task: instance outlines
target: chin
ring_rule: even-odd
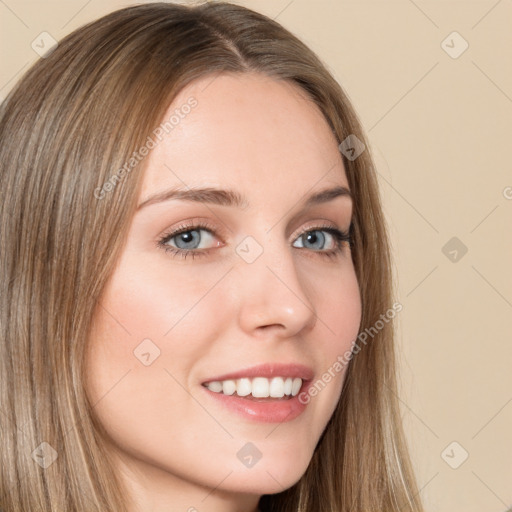
[[[236,491],[251,494],[274,494],[282,492],[296,484],[307,470],[311,458],[303,459],[291,458],[276,460],[268,460],[264,465],[263,458],[251,468],[237,470],[236,476],[232,475],[230,484],[236,487]]]

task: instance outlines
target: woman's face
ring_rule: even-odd
[[[319,439],[338,402],[346,368],[338,363],[357,336],[361,313],[359,290],[348,243],[338,239],[334,230],[349,231],[352,207],[346,175],[335,137],[317,107],[297,86],[256,73],[208,77],[188,85],[173,102],[163,121],[176,114],[166,133],[150,134],[155,144],[149,152],[139,204],[120,258],[98,306],[88,353],[88,393],[95,413],[109,434],[112,451],[136,488],[140,500],[146,500],[149,488],[155,504],[166,493],[174,493],[176,510],[202,506],[235,495],[249,499],[262,494],[277,493],[293,485],[305,471]],[[312,199],[320,192],[333,189],[339,191]]]

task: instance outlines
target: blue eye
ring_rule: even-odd
[[[202,229],[189,229],[191,230],[184,231],[178,234],[171,237],[169,240],[176,239],[175,243],[178,249],[183,250],[189,250],[200,249],[199,245],[200,245],[204,238],[208,239],[210,237],[211,239],[211,234],[208,230]],[[206,236],[200,234],[202,233],[206,233]]]
[[[315,230],[313,231],[309,231],[299,236],[297,240],[302,240],[302,247],[306,246],[303,244],[311,244],[315,246],[310,248],[323,250],[327,239],[332,241],[336,247],[336,241],[333,234],[326,231],[328,230]]]
[[[164,235],[157,243],[158,247],[179,257],[184,258],[189,256],[193,258],[200,256],[206,256],[209,252],[209,247],[200,247],[200,245],[211,243],[215,236],[215,230],[210,226],[199,222],[189,226],[181,226],[169,233]],[[333,258],[341,254],[344,250],[345,245],[351,243],[351,237],[349,233],[329,226],[321,227],[320,226],[305,231],[298,236],[296,240],[302,244],[298,245],[293,244],[293,248],[308,249],[322,256]],[[325,249],[326,242],[330,247]],[[222,245],[217,242],[217,246]]]
[[[328,226],[309,229],[300,235],[297,239],[297,241],[302,241],[302,245],[298,246],[294,245],[294,246],[303,249],[313,248],[313,252],[317,252],[322,256],[333,258],[340,255],[344,250],[344,244],[351,244],[351,238],[350,233]],[[325,247],[326,240],[332,248],[326,250]]]
[[[212,227],[204,223],[197,222],[196,224],[187,226],[180,226],[171,232],[165,235],[158,241],[157,245],[165,251],[180,257],[185,258],[188,256],[194,257],[207,255],[206,247],[199,247],[202,243],[211,241],[215,232]],[[205,237],[202,233],[206,233]]]

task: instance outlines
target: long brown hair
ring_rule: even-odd
[[[373,326],[392,305],[391,259],[373,162],[365,135],[346,94],[311,50],[276,22],[249,9],[223,2],[190,6],[155,3],[121,9],[83,27],[64,38],[53,52],[33,65],[0,106],[0,186],[3,196],[0,208],[1,337],[0,342],[0,506],[6,511],[124,512],[126,508],[122,486],[102,448],[105,439],[84,392],[84,354],[97,301],[121,251],[136,204],[144,168],[144,160],[100,198],[98,192],[121,169],[159,123],[172,100],[180,90],[195,79],[219,73],[255,71],[299,85],[319,107],[340,143],[352,134],[368,147],[357,159],[342,157],[354,199],[352,252],[363,304],[361,331]],[[406,448],[396,395],[393,325],[389,320],[350,361],[340,401],[318,444],[309,467],[297,484],[281,493],[263,496],[259,504],[263,511],[304,512],[422,511]]]

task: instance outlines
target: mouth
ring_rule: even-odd
[[[219,375],[210,378],[201,383],[208,397],[221,407],[226,408],[237,415],[254,422],[272,422],[276,423],[289,422],[300,416],[304,412],[309,401],[300,400],[301,393],[308,389],[313,381],[314,374],[312,368],[299,364],[279,364],[262,364],[227,374]]]
[[[220,381],[217,380],[203,383],[203,386],[207,387],[212,392],[230,396],[236,396],[255,401],[284,400],[288,400],[298,395],[303,384],[303,379],[296,377],[291,377],[277,376],[271,378],[263,377],[231,379]]]

